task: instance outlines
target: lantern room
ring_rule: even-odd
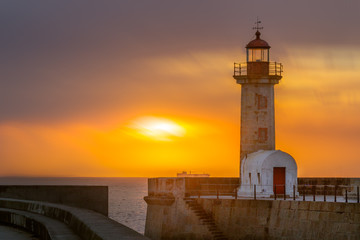
[[[260,38],[261,33],[257,30],[256,34],[256,39],[255,39],[251,41],[246,45],[247,59],[247,74],[251,76],[258,77],[266,76],[269,75],[269,51],[270,47],[268,43]]]
[[[249,42],[246,46],[247,58],[247,62],[269,62],[269,51],[270,47],[267,42],[259,38],[261,34],[258,30],[255,35],[256,35],[256,39],[253,40]]]

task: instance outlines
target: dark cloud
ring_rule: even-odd
[[[12,120],[25,121],[32,119],[65,117],[97,109],[102,109],[114,104],[118,106],[130,106],[136,100],[137,88],[142,88],[144,84],[153,85],[162,83],[148,68],[145,74],[141,65],[143,59],[161,56],[174,56],[195,51],[214,51],[225,48],[238,52],[253,35],[252,25],[257,15],[261,18],[264,26],[263,35],[280,54],[285,46],[301,45],[305,46],[328,45],[357,45],[360,40],[360,33],[355,29],[359,20],[359,4],[357,0],[343,2],[330,0],[312,1],[225,1],[206,0],[200,1],[40,1],[10,1],[0,2],[0,50],[0,121]]]

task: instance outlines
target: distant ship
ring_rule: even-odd
[[[185,171],[184,171],[180,173],[177,173],[177,177],[210,177],[210,174],[203,173],[201,174],[197,174],[191,173],[191,170],[190,173],[188,173]]]

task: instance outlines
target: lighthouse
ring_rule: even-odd
[[[269,62],[270,52],[270,46],[265,40],[261,39],[260,27],[258,25],[258,20],[254,40],[250,41],[246,46],[246,63],[234,63],[234,77],[237,83],[241,85],[241,129],[240,152],[240,161],[248,154],[260,150],[275,150],[275,129],[274,106],[274,86],[279,83],[282,77],[282,63]]]
[[[275,149],[275,136],[274,91],[275,85],[279,83],[282,78],[283,67],[281,63],[274,62],[270,62],[270,46],[266,41],[262,39],[259,25],[260,21],[256,21],[255,38],[246,45],[246,63],[234,63],[234,72],[233,76],[237,84],[241,84],[241,103],[240,158],[240,186],[238,192],[239,196],[247,196],[251,195],[255,192],[260,196],[269,197],[275,193],[286,195],[295,191],[297,184],[297,164],[292,156],[282,151]]]

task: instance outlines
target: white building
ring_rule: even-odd
[[[274,195],[275,187],[276,185],[276,194],[281,195],[285,194],[293,197],[294,187],[295,185],[295,193],[298,197],[297,186],[297,165],[293,157],[286,153],[279,150],[259,150],[259,151],[249,154],[243,159],[240,167],[241,177],[241,184],[238,190],[238,196],[254,196],[254,188],[256,185],[256,195],[260,197],[269,197]]]

